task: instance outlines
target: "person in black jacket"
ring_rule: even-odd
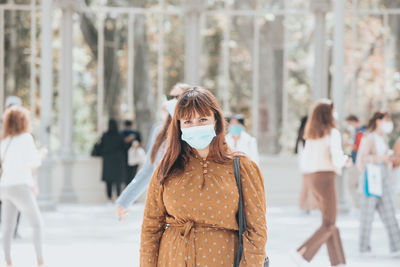
[[[102,180],[106,183],[107,191],[107,196],[110,201],[112,201],[112,195],[113,187],[116,187],[117,196],[119,196],[121,192],[121,184],[125,181],[126,177],[126,156],[125,156],[127,144],[124,141],[123,135],[119,133],[118,128],[117,121],[114,119],[110,119],[108,125],[108,130],[102,135],[100,143],[98,145],[98,154],[103,158],[102,167]]]

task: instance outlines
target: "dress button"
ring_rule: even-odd
[[[206,163],[202,166],[205,168],[209,167],[208,166],[208,164]]]
[[[205,170],[203,172],[204,174],[208,174],[206,173],[209,171]]]

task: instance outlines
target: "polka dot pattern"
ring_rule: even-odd
[[[203,160],[195,155],[187,165],[183,174],[178,177],[170,177],[163,186],[159,184],[159,178],[154,175],[151,180],[148,192],[142,228],[140,253],[141,257],[141,266],[151,267],[162,266],[184,267],[207,266],[214,267],[233,266],[238,243],[236,215],[238,207],[238,192],[233,170],[233,162],[222,164],[209,160]],[[267,232],[265,218],[266,209],[264,185],[263,179],[257,165],[245,157],[241,157],[242,187],[247,219],[247,230],[244,235],[244,252],[240,266],[262,266],[265,256],[264,249],[267,237]]]

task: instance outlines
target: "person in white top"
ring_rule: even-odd
[[[390,153],[387,137],[393,130],[393,123],[391,117],[387,112],[380,111],[374,113],[368,124],[368,134],[363,136],[357,156],[357,165],[362,175],[362,180],[361,184],[363,188],[361,195],[359,252],[363,255],[372,253],[371,248],[371,235],[375,212],[377,211],[388,233],[390,250],[393,257],[400,257],[400,228],[397,220],[392,196],[390,170],[389,168],[392,163],[398,163],[398,159],[395,154],[394,158]],[[379,174],[374,176],[375,179],[370,178],[372,169],[376,169]],[[378,181],[371,184],[371,180]]]
[[[312,195],[309,183],[309,175],[302,168],[302,161],[304,148],[305,144],[304,133],[305,127],[307,120],[307,116],[305,116],[301,119],[300,126],[298,131],[298,135],[295,148],[295,153],[298,155],[299,169],[302,175],[302,186],[300,191],[299,200],[299,205],[300,209],[308,214],[312,210],[318,209],[317,203],[313,195]]]
[[[226,141],[229,148],[234,152],[241,152],[247,155],[253,161],[258,165],[260,164],[259,157],[258,148],[256,139],[246,132],[245,127],[245,120],[243,114],[236,114],[229,119],[228,133],[226,136]]]
[[[318,230],[300,247],[294,255],[297,263],[301,264],[305,262],[310,262],[323,244],[326,244],[330,260],[332,266],[344,266],[346,262],[339,231],[336,226],[337,204],[335,184],[335,178],[336,174],[340,174],[342,168],[349,159],[344,155],[342,148],[340,131],[336,128],[334,105],[329,99],[324,99],[317,102],[313,108],[306,124],[304,138],[306,141],[302,158],[303,171],[307,173],[311,190],[317,202],[322,215],[322,224]]]
[[[3,122],[2,133],[2,137],[0,145],[0,155],[2,171],[0,182],[0,187],[2,202],[2,210],[1,217],[2,221],[3,249],[7,266],[12,266],[11,253],[11,244],[13,231],[15,227],[18,211],[27,217],[33,228],[33,239],[36,252],[38,266],[43,266],[42,243],[42,221],[38,205],[34,194],[35,182],[32,171],[40,166],[46,152],[39,152],[36,147],[32,136],[30,132],[30,120],[29,111],[22,107],[13,106],[5,111]]]

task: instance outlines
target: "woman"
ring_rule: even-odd
[[[233,169],[233,159],[225,143],[225,129],[223,116],[215,98],[210,92],[202,88],[195,87],[184,92],[178,101],[169,131],[169,145],[165,155],[153,175],[148,192],[142,226],[140,256],[141,266],[233,266],[238,242],[236,217],[239,196]],[[263,178],[257,165],[246,157],[242,157],[240,169],[242,178],[243,198],[247,219],[247,229],[244,235],[244,251],[240,266],[262,266],[265,258],[265,246],[267,237],[265,192]]]
[[[40,153],[37,149],[31,134],[29,112],[24,108],[15,106],[7,109],[4,115],[0,156],[2,164],[2,173],[0,182],[0,186],[2,201],[2,218],[3,249],[7,266],[12,266],[11,253],[11,242],[17,218],[18,210],[29,220],[33,228],[33,241],[36,253],[38,267],[43,265],[42,244],[42,221],[39,208],[34,195],[35,183],[32,172],[35,168],[39,167],[44,156],[45,152]]]
[[[299,162],[299,168],[302,174],[302,187],[300,193],[299,201],[299,205],[300,209],[308,213],[312,210],[318,208],[315,199],[312,194],[310,188],[308,174],[304,173],[304,169],[302,165],[302,160],[305,143],[304,135],[304,131],[307,120],[307,116],[304,116],[301,120],[300,126],[298,131],[298,135],[295,148],[295,153],[298,154]]]
[[[346,164],[347,159],[342,150],[341,136],[339,131],[336,127],[334,116],[334,108],[333,104],[330,100],[324,99],[317,102],[313,108],[306,124],[304,136],[306,141],[302,159],[305,173],[307,173],[311,190],[317,202],[322,214],[322,224],[318,230],[297,250],[296,259],[299,263],[305,261],[310,262],[323,244],[327,245],[331,266],[337,266],[343,265],[346,263],[339,232],[336,226],[337,204],[335,184],[335,178],[336,174],[340,174],[342,167]]]
[[[99,155],[103,158],[102,165],[102,179],[106,184],[106,190],[107,196],[110,202],[112,201],[113,197],[113,188],[115,187],[118,198],[121,192],[121,184],[125,181],[126,173],[126,155],[127,145],[124,141],[124,137],[119,133],[118,128],[117,121],[114,119],[110,119],[108,123],[108,130],[103,135],[99,144],[98,151],[99,149]]]
[[[256,139],[248,134],[245,130],[245,120],[243,114],[235,114],[229,121],[228,133],[226,136],[226,141],[228,146],[232,151],[243,152],[248,156],[255,162],[259,165],[259,155],[258,150],[257,143]]]
[[[184,91],[191,87],[187,84],[178,83],[171,89],[170,93],[167,97],[168,101],[163,106],[163,111],[166,115],[165,121],[163,126],[155,127],[150,136],[148,144],[150,152],[145,161],[142,167],[136,175],[134,180],[126,187],[117,201],[117,216],[121,221],[128,213],[128,209],[131,204],[139,198],[141,194],[145,191],[153,174],[155,167],[161,160],[166,150],[167,144],[166,144],[168,129],[171,122],[177,100]]]
[[[357,166],[363,175],[367,175],[366,170],[367,166],[372,165],[376,166],[380,169],[381,177],[382,194],[378,197],[372,196],[367,196],[364,189],[361,198],[361,219],[359,247],[360,253],[365,254],[371,253],[370,239],[375,211],[378,211],[382,221],[389,235],[389,242],[391,253],[396,256],[400,255],[400,231],[398,223],[395,216],[395,211],[391,193],[389,172],[388,165],[392,160],[389,151],[387,135],[391,133],[393,129],[393,123],[390,116],[387,112],[376,112],[369,121],[368,126],[369,133],[364,136],[361,142],[357,157]],[[365,187],[365,178],[362,183]]]

